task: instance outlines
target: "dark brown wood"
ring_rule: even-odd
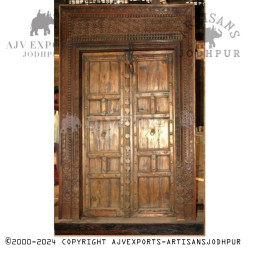
[[[54,164],[54,184],[57,183],[59,183],[59,175],[57,170],[57,166],[58,165]]]
[[[55,223],[55,235],[113,235],[169,235],[200,235],[204,235],[204,223],[197,223],[165,224],[80,224],[76,223],[71,224],[63,223]]]
[[[61,146],[60,163],[60,219],[79,219],[83,216],[89,217],[106,216],[118,217],[143,216],[174,216],[178,219],[195,219],[195,128],[194,63],[195,59],[194,30],[194,8],[190,5],[122,5],[80,6],[62,5],[60,9],[60,47],[61,65],[60,110]]]

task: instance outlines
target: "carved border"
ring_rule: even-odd
[[[75,36],[71,37],[71,41],[74,42],[92,42],[111,41],[134,41],[153,40],[182,40],[184,36],[183,34],[179,33],[160,33],[156,34],[137,34],[113,35],[91,35]]]
[[[190,28],[183,25],[183,31],[175,31],[175,26],[181,27],[180,22],[191,22],[194,26],[193,6],[189,5],[171,6],[134,6],[78,6],[61,6],[60,29],[61,78],[60,99],[60,124],[69,115],[75,115],[80,116],[80,112],[79,108],[80,100],[79,82],[77,78],[76,70],[79,70],[79,61],[77,58],[79,50],[79,43],[93,43],[98,46],[107,42],[125,41],[127,43],[131,41],[181,41],[180,46],[183,52],[180,63],[182,78],[176,76],[176,82],[177,86],[176,91],[176,112],[182,115],[176,115],[175,124],[176,156],[176,173],[175,210],[177,218],[195,219],[195,149],[194,145],[195,141],[195,129],[193,120],[195,116],[194,75],[194,58],[186,54],[190,48],[194,54],[194,27]],[[60,218],[71,219],[80,219],[81,202],[80,187],[81,155],[80,151],[81,147],[81,130],[71,131],[74,124],[71,118],[68,122],[68,128],[66,132],[61,134],[60,146],[61,150],[60,155]],[[84,34],[77,36],[72,35],[72,30],[71,26],[73,21],[78,18],[84,22],[89,22],[85,19],[89,14],[90,18],[108,18],[112,20],[115,18],[147,18],[152,21],[156,18],[164,18],[165,22],[168,17],[172,23],[174,17],[179,17],[178,23],[170,25],[170,29],[169,33],[157,33],[137,34],[135,30],[133,34],[115,34],[109,35],[105,33],[88,35]],[[63,42],[67,44],[67,48],[62,46]]]

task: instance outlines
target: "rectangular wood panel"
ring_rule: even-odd
[[[90,62],[89,68],[90,76],[90,85],[89,89],[90,93],[100,94],[103,93],[119,93],[119,82],[118,78],[120,74],[119,73],[119,65],[117,61],[104,61],[104,59],[102,59],[102,60]]]
[[[155,208],[160,210],[165,208],[168,212],[169,207],[170,197],[170,181],[169,177],[142,177],[144,178],[139,178],[139,209],[142,208],[151,209]],[[153,212],[157,214],[157,211],[156,210]]]
[[[147,60],[142,60],[138,62],[137,74],[138,78],[138,92],[160,91],[168,91],[168,85],[166,82],[168,77],[167,74],[167,61],[165,60],[155,60],[153,56],[152,58],[148,57]],[[154,70],[154,72],[151,71]]]
[[[104,208],[116,208],[120,207],[120,180],[118,179],[109,179],[105,178],[103,179],[91,179],[90,182],[90,207],[99,209]]]
[[[138,123],[137,127],[138,133],[138,148],[141,150],[165,149],[169,149],[169,143],[168,139],[169,135],[169,123],[168,119],[143,119],[145,118],[139,119],[138,117]]]
[[[117,121],[109,121],[98,120],[96,121],[91,121],[88,123],[90,132],[89,133],[89,150],[90,152],[107,151],[117,151],[118,153],[120,146],[120,136],[119,125]]]

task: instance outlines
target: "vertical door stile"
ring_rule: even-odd
[[[83,99],[82,104],[83,108],[82,113],[83,111],[83,125],[82,129],[83,129],[82,133],[83,135],[83,153],[82,151],[83,157],[83,203],[83,211],[84,213],[89,206],[89,196],[88,175],[88,157],[87,153],[86,148],[88,141],[88,131],[89,127],[87,127],[88,123],[87,121],[88,109],[88,104],[87,97],[88,93],[87,90],[89,78],[89,72],[87,72],[89,69],[88,60],[84,55],[83,58],[83,77],[82,75],[83,82],[82,91],[83,95]]]
[[[168,57],[168,72],[169,70],[168,76],[169,96],[169,106],[170,132],[170,159],[169,161],[171,174],[170,177],[170,209],[173,214],[174,212],[175,195],[174,174],[174,170],[175,172],[174,165],[174,155],[175,145],[174,136],[175,124],[174,113],[175,95],[174,86],[173,75],[174,71],[173,60],[173,54],[169,54]]]
[[[120,69],[119,77],[120,97],[120,112],[121,110],[120,116],[119,125],[121,132],[121,141],[120,143],[121,147],[120,151],[121,155],[120,164],[120,174],[121,172],[120,181],[120,193],[121,199],[120,197],[121,205],[121,210],[125,211],[124,209],[125,205],[124,198],[125,191],[124,190],[124,156],[125,153],[124,148],[124,128],[123,124],[124,114],[124,78],[122,74],[124,73],[124,56],[122,55],[119,59],[119,71]]]
[[[131,92],[130,96],[132,100],[133,98],[133,103],[130,107],[131,111],[132,123],[132,133],[133,135],[131,139],[132,146],[131,149],[132,156],[131,159],[133,159],[131,185],[131,212],[136,212],[138,208],[138,191],[137,172],[138,168],[137,153],[137,141],[138,137],[136,125],[137,125],[136,118],[137,101],[136,97],[137,79],[137,58],[133,56],[133,61],[134,69],[135,73],[132,75],[131,84]]]
[[[129,130],[130,128],[130,148],[129,146],[130,152],[130,173],[129,194],[130,198],[129,199],[129,206],[130,212],[129,210],[129,215],[131,214],[132,196],[132,189],[133,171],[133,166],[134,162],[133,155],[133,137],[134,139],[133,130],[133,122],[134,124],[133,115],[133,107],[134,103],[133,96],[133,85],[132,81],[134,76],[129,67],[129,81],[128,85],[129,87],[129,91],[126,91],[129,93],[130,103],[129,109],[130,109],[129,113],[130,125]],[[133,63],[133,60],[132,61]]]
[[[84,95],[86,100],[85,109],[85,114],[86,112],[85,119],[85,135],[86,133],[85,140],[86,146],[89,147],[90,140],[89,135],[91,129],[89,120],[87,120],[87,116],[89,115],[89,104],[88,100],[89,94],[89,87],[88,89],[90,82],[90,65],[89,58],[85,58],[87,59],[86,65],[86,69],[87,68],[85,72],[86,78],[85,95]],[[86,198],[86,211],[88,211],[90,204],[90,196],[89,177],[89,170],[90,166],[89,164],[88,151],[91,149],[87,149],[89,150],[85,152],[85,156],[86,160],[85,164],[86,186],[86,190],[84,195]]]
[[[82,157],[82,180],[82,212],[85,212],[86,203],[86,199],[84,195],[86,191],[85,182],[86,184],[86,176],[84,172],[85,170],[85,164],[86,160],[85,156],[86,152],[85,147],[85,119],[86,121],[85,114],[85,97],[86,79],[85,75],[86,65],[85,56],[82,56]]]
[[[125,179],[125,217],[129,217],[130,215],[130,190],[131,168],[131,145],[130,140],[131,136],[130,127],[130,105],[131,107],[130,100],[130,76],[129,65],[128,60],[129,55],[126,51],[125,56],[125,62],[123,76],[124,84],[124,107],[126,110],[126,112],[123,118],[123,124],[125,136],[125,157],[124,161],[125,171],[124,175]]]

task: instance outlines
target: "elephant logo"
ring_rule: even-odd
[[[215,47],[216,43],[215,45],[214,39],[216,38],[220,38],[222,36],[222,32],[219,28],[218,31],[220,32],[217,32],[215,28],[214,29],[214,25],[212,28],[206,28],[206,42],[210,43],[209,44],[209,48]]]
[[[43,13],[41,13],[41,10],[39,10],[36,17],[32,20],[31,27],[30,36],[37,35],[38,35],[38,31],[39,29],[43,29],[44,31],[44,36],[45,36],[51,33],[50,32],[49,26],[50,24],[54,24],[54,20],[51,16],[51,15],[48,10],[47,14]]]
[[[81,123],[80,119],[76,116],[78,115],[72,115],[67,113],[65,118],[61,121],[61,133],[66,133],[68,129],[71,129],[73,134],[73,132],[77,132],[79,128],[81,128],[82,124],[81,126]]]

